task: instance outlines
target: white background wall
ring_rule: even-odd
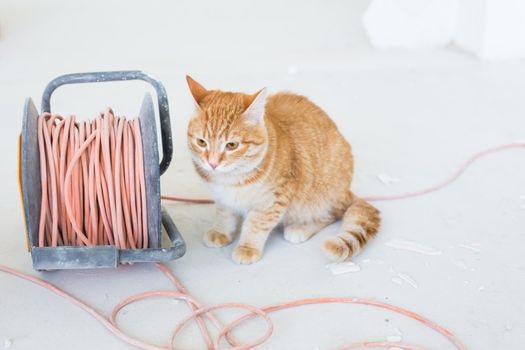
[[[210,59],[233,58],[236,54],[257,53],[264,54],[270,50],[292,51],[306,49],[331,49],[368,46],[360,18],[370,0],[301,1],[297,0],[285,1],[274,0],[257,3],[250,1],[235,0],[199,2],[185,0],[181,1],[76,1],[72,2],[56,1],[32,1],[8,0],[0,2],[0,24],[2,28],[1,38],[3,50],[17,49],[18,54],[28,58],[37,54],[46,56],[45,60],[82,55],[90,59],[94,65],[101,62],[119,62],[125,64],[142,59],[148,62],[192,57],[205,55]],[[28,41],[20,42],[19,38],[35,23],[42,29]]]

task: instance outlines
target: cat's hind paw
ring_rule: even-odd
[[[258,249],[246,246],[237,246],[234,250],[232,256],[233,260],[239,264],[251,264],[260,260],[262,256],[262,252]]]
[[[212,229],[211,229],[205,234],[203,239],[206,246],[211,247],[223,247],[231,243],[232,242],[232,238],[231,237],[216,230]]]

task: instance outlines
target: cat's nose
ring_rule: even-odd
[[[217,168],[218,164],[219,163],[208,162],[208,163],[213,170],[215,170]]]

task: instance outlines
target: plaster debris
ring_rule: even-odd
[[[452,263],[457,266],[463,269],[467,270],[468,268],[468,267],[463,261],[455,259],[456,258],[451,257],[450,259],[451,263]]]
[[[390,342],[400,342],[402,341],[402,337],[399,335],[391,335],[387,336],[387,341]]]
[[[400,181],[400,179],[396,178],[393,177],[388,174],[384,173],[381,173],[377,175],[377,178],[384,184],[388,186],[389,186],[392,184]]]
[[[477,289],[480,291],[483,291],[485,288],[485,286],[481,286]]]
[[[427,255],[441,255],[442,252],[431,247],[426,246],[415,242],[404,240],[393,239],[384,244],[390,248],[405,250],[422,254]]]
[[[354,263],[349,261],[350,262],[333,263],[327,264],[326,266],[334,275],[345,274],[343,273],[359,272],[360,270],[360,266]]]
[[[481,250],[477,248],[470,245],[462,244],[463,245],[459,245],[459,247],[469,250],[470,250],[476,253],[480,253],[481,251]]]
[[[403,282],[401,278],[397,277],[393,277],[392,280],[393,283],[400,285],[402,285]]]
[[[6,338],[4,341],[4,348],[7,349],[12,347],[13,343],[12,339]]]
[[[403,273],[398,273],[399,278],[400,278],[407,283],[413,287],[417,289],[418,287],[418,286],[417,282],[408,275]]]

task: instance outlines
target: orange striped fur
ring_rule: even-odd
[[[332,260],[341,261],[349,259],[363,248],[366,243],[376,234],[380,224],[379,210],[352,194],[349,190],[353,173],[353,160],[350,146],[325,112],[305,97],[289,93],[280,93],[267,98],[265,88],[254,95],[206,89],[190,77],[187,77],[189,88],[197,104],[197,109],[188,126],[188,143],[196,170],[208,185],[216,201],[217,215],[215,225],[204,235],[204,242],[211,247],[220,247],[230,244],[235,237],[240,225],[240,240],[233,252],[234,261],[241,264],[253,263],[262,257],[264,246],[271,231],[279,224],[283,225],[285,239],[292,243],[304,242],[323,228],[337,220],[342,218],[342,232],[324,241],[325,251]]]

